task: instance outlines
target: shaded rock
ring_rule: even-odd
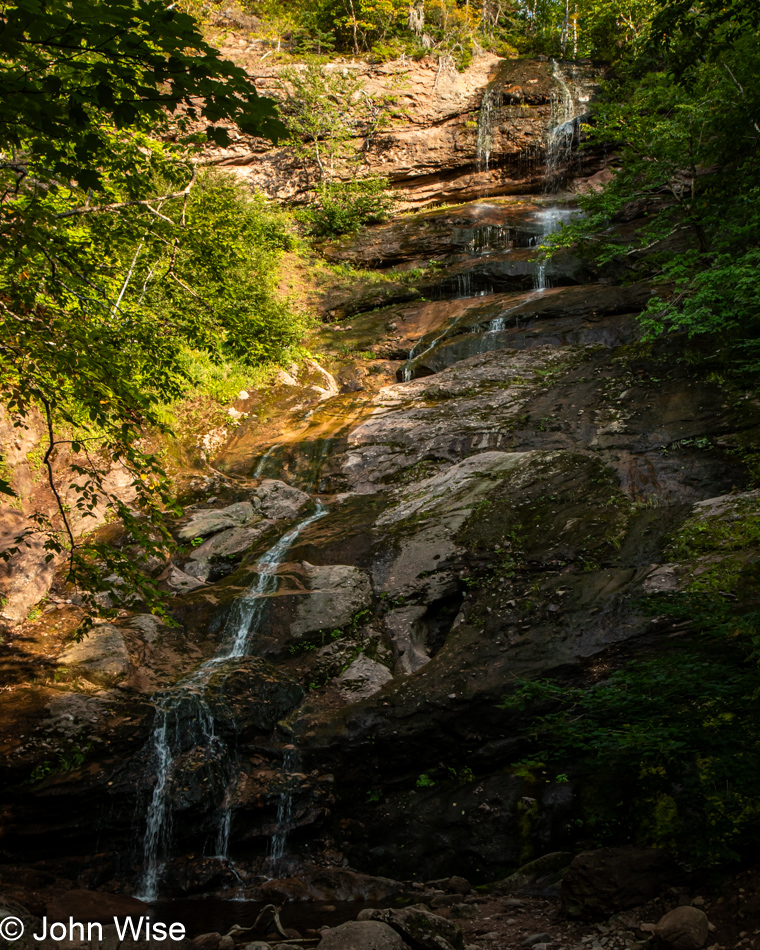
[[[218,950],[219,947],[222,940],[222,935],[218,932],[211,932],[199,935],[192,940],[191,943],[200,950]]]
[[[445,889],[452,893],[459,894],[468,894],[472,892],[472,887],[470,883],[466,878],[456,875],[449,878],[447,885]]]
[[[386,666],[372,659],[364,654],[360,654],[343,673],[334,680],[344,698],[350,701],[358,701],[370,697],[380,689],[388,682],[392,680],[393,676]]]
[[[390,611],[385,615],[384,624],[387,632],[393,643],[397,656],[395,671],[397,675],[409,675],[420,669],[431,660],[425,644],[424,633],[417,622],[426,614],[426,606],[409,606]]]
[[[327,931],[318,946],[322,950],[405,950],[407,945],[393,928],[383,922],[370,920],[347,922]]]
[[[506,889],[517,889],[533,883],[540,878],[560,871],[565,868],[571,863],[573,856],[571,852],[553,852],[536,859],[521,867],[516,872],[491,886]]]
[[[522,939],[521,946],[526,947],[532,947],[538,944],[543,944],[551,942],[551,935],[543,932],[542,933],[534,934]]]
[[[386,922],[414,947],[420,950],[464,950],[464,938],[460,927],[451,921],[427,911],[407,907],[399,910],[391,909],[370,909],[360,912],[359,920],[378,920]]]
[[[311,500],[309,495],[279,480],[273,479],[264,479],[254,493],[255,497],[259,499],[262,513],[266,518],[273,520],[294,519]]]
[[[709,922],[705,913],[695,906],[682,906],[674,909],[661,918],[654,931],[654,936],[657,942],[667,950],[700,950],[706,943],[709,932]]]
[[[95,626],[83,640],[68,647],[57,659],[58,665],[69,669],[86,679],[101,686],[111,686],[122,680],[129,674],[131,667],[130,659],[122,633],[118,628],[110,624],[101,624]]]
[[[204,580],[189,574],[177,567],[173,565],[162,575],[161,579],[165,580],[168,586],[183,593],[189,592],[205,586]]]
[[[610,911],[627,909],[652,899],[666,886],[674,884],[679,875],[677,868],[669,853],[661,849],[641,849],[630,847],[619,847],[583,852],[573,860],[561,884],[562,905],[566,913],[573,917],[609,915]]]
[[[370,605],[372,597],[370,580],[364,572],[350,565],[330,565],[318,566],[303,562],[302,566],[305,584],[309,596],[299,597],[289,631],[296,636],[323,629],[332,629],[344,626],[352,621],[357,612]]]
[[[186,523],[178,530],[178,537],[185,541],[217,533],[228,528],[241,526],[250,523],[256,516],[253,505],[247,501],[234,504],[222,509],[210,509],[194,512]]]
[[[303,688],[285,673],[259,657],[242,657],[228,660],[219,664],[207,684],[205,697],[220,733],[228,733],[236,738],[241,738],[247,735],[266,733],[291,709],[299,702],[303,695]]]
[[[72,915],[75,921],[112,924],[114,916],[124,917],[129,916],[138,917],[150,913],[148,905],[136,898],[123,894],[111,894],[85,890],[71,890],[56,897],[48,903],[46,910],[48,918],[55,920],[66,920]]]

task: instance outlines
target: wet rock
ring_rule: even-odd
[[[260,509],[265,518],[275,521],[295,518],[311,500],[308,494],[279,480],[273,479],[264,479],[254,493],[255,497],[260,501]]]
[[[253,505],[247,501],[234,504],[222,509],[208,509],[192,513],[187,521],[178,531],[178,537],[185,541],[214,534],[226,529],[245,525],[253,521],[256,516]]]
[[[630,847],[619,847],[584,852],[575,857],[561,883],[562,908],[570,917],[597,916],[608,916],[611,911],[627,909],[643,903],[658,895],[664,888],[677,882],[679,873],[671,855],[662,849],[641,849]]]
[[[368,698],[381,689],[384,685],[392,680],[393,676],[386,666],[372,659],[364,654],[360,654],[343,673],[334,680],[344,698],[350,702],[362,700]]]
[[[122,632],[116,627],[110,624],[100,624],[93,627],[89,634],[83,640],[68,647],[57,659],[58,665],[100,686],[112,686],[126,678],[131,670],[130,659]]]
[[[242,657],[221,662],[208,681],[205,696],[219,732],[242,740],[251,735],[266,733],[288,712],[299,702],[303,695],[303,688],[284,672],[259,657]]]
[[[464,950],[464,938],[460,927],[451,921],[429,912],[410,908],[397,909],[370,909],[360,912],[359,920],[380,920],[390,925],[412,946],[421,950]]]
[[[389,878],[381,877],[341,868],[318,868],[304,871],[296,878],[269,881],[256,889],[256,899],[277,902],[284,900],[310,900],[336,902],[356,901],[369,902],[379,902],[403,891],[405,885]],[[363,917],[361,912],[358,919],[371,919]]]
[[[393,928],[382,922],[369,920],[364,922],[360,920],[346,923],[330,929],[324,934],[318,946],[322,950],[406,950],[407,945]]]
[[[111,894],[86,890],[74,889],[55,897],[47,906],[46,911],[48,918],[52,920],[67,920],[71,915],[75,921],[112,924],[115,916],[122,917],[131,916],[138,917],[149,913],[149,906],[139,899],[123,894]]]
[[[681,906],[672,910],[661,918],[657,924],[654,933],[655,940],[665,950],[700,950],[706,943],[709,933],[709,922],[705,913],[696,907],[692,906]]]

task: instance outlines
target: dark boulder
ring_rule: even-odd
[[[562,908],[571,917],[609,916],[611,912],[633,907],[657,896],[665,886],[675,884],[680,875],[670,853],[660,849],[641,849],[630,847],[617,847],[584,852],[575,857],[561,883]]]
[[[378,920],[387,923],[402,936],[407,943],[417,950],[464,950],[464,938],[460,927],[451,921],[429,912],[416,908],[409,907],[401,909],[377,909],[361,911],[359,920]]]
[[[379,921],[352,921],[331,929],[324,934],[317,950],[408,950],[408,946],[397,932],[387,924]]]
[[[691,906],[680,906],[670,911],[661,918],[654,931],[654,936],[657,944],[665,950],[701,950],[707,941],[709,930],[709,923],[706,914],[698,908]]]

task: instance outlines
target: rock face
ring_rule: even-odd
[[[364,156],[372,172],[389,178],[405,206],[467,201],[488,195],[517,194],[541,188],[544,180],[545,129],[585,113],[599,79],[599,72],[586,65],[503,59],[483,53],[462,73],[442,67],[433,57],[417,62],[401,60],[373,68],[356,62],[343,66],[364,79],[369,94],[396,92],[402,117],[396,117],[390,127],[365,144]],[[258,189],[279,200],[294,198],[307,181],[307,171],[286,149],[267,149],[261,142],[242,137],[228,149],[209,150],[209,157],[222,167],[231,169]],[[277,97],[280,75],[277,66],[251,71],[259,91]],[[586,174],[597,172],[604,161],[592,153],[581,154]]]
[[[652,849],[644,850],[632,848],[606,848],[580,854],[572,862],[562,881],[561,889],[563,908],[568,915],[576,917],[608,915],[611,910],[621,910],[638,905],[656,896],[665,887],[678,881],[679,873],[670,855],[666,851]]]
[[[67,648],[58,658],[59,667],[100,686],[112,686],[126,678],[131,669],[130,658],[122,632],[116,627],[110,624],[102,624],[94,627],[85,639]]]
[[[213,457],[214,485],[193,473],[195,506],[175,525],[179,543],[161,580],[171,591],[175,628],[147,616],[121,617],[75,649],[70,642],[74,605],[55,604],[0,655],[11,689],[0,691],[3,849],[8,861],[48,861],[79,887],[136,888],[149,838],[147,817],[156,789],[168,789],[171,815],[163,885],[177,896],[240,888],[248,900],[382,900],[399,891],[391,879],[549,884],[584,845],[582,821],[590,795],[619,795],[614,776],[600,776],[591,789],[576,761],[560,779],[514,767],[529,753],[532,706],[520,714],[503,703],[520,680],[549,677],[572,686],[594,683],[633,659],[679,649],[688,632],[657,609],[653,598],[706,583],[719,563],[738,578],[736,610],[748,609],[756,592],[754,528],[740,550],[724,543],[731,525],[754,524],[760,502],[738,449],[754,443],[760,424],[760,409],[753,400],[735,400],[673,358],[669,345],[632,346],[653,287],[634,270],[625,285],[567,256],[551,278],[528,246],[573,212],[566,195],[480,199],[472,205],[414,214],[328,247],[331,260],[377,267],[376,285],[387,269],[440,264],[421,296],[321,327],[325,365],[289,366],[265,393],[247,393],[244,419]],[[472,138],[485,82],[492,82],[502,153],[516,135],[527,149],[531,122],[543,128],[557,104],[551,64],[511,63],[513,91],[485,59],[470,91],[439,102],[442,125]],[[567,913],[594,916],[641,902],[678,876],[661,851],[608,849],[578,855],[563,881]],[[424,201],[447,181],[464,189],[466,174],[510,176],[507,160],[476,173],[473,142],[426,184],[421,137],[399,182]],[[379,919],[412,948],[459,946],[452,922],[396,908]],[[178,699],[171,737],[176,753],[162,787],[158,705],[167,692]],[[393,169],[404,164],[400,144],[389,152]]]

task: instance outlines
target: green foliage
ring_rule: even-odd
[[[388,180],[383,178],[368,177],[346,182],[328,182],[321,185],[317,191],[315,204],[302,213],[302,218],[306,223],[311,233],[318,237],[330,237],[353,233],[368,224],[378,223],[388,219],[394,206],[394,200],[388,192]]]
[[[426,773],[422,773],[416,780],[416,786],[419,788],[426,788],[433,787],[437,784],[434,779],[430,777],[430,775]]]
[[[206,135],[223,145],[229,138],[220,120],[231,119],[247,132],[275,137],[284,131],[271,100],[259,98],[244,70],[224,60],[206,43],[192,17],[157,0],[72,0],[52,5],[41,0],[12,0],[0,9],[0,83],[4,91],[0,107],[0,147],[18,149],[45,165],[49,172],[76,179],[81,188],[98,187],[101,175],[91,156],[109,147],[110,128],[124,129],[162,124],[167,113],[177,113],[179,128],[189,131],[191,123],[206,122]]]
[[[437,0],[277,0],[248,0],[249,9],[264,20],[263,34],[277,38],[277,48],[281,50],[283,38],[289,37],[289,47],[295,54],[320,54],[335,49],[384,61],[404,56],[437,56],[441,70],[467,66],[474,55],[485,49],[507,57],[519,53],[542,53],[565,58],[587,56],[618,63],[629,50],[647,37],[652,17],[658,10],[659,0],[581,0],[571,5],[562,0]]]
[[[595,127],[588,129],[592,143],[616,143],[621,165],[605,190],[581,199],[587,216],[559,236],[556,243],[563,246],[576,242],[602,264],[630,268],[640,275],[651,274],[662,286],[641,317],[647,340],[675,333],[716,343],[715,356],[732,373],[755,375],[760,371],[760,291],[756,277],[760,263],[760,126],[756,117],[760,114],[760,51],[755,4],[736,2],[730,5],[733,20],[711,3],[665,5],[653,29],[669,24],[668,42],[656,49],[647,45],[629,68],[630,79],[622,86],[608,86],[595,112]],[[624,240],[608,225],[640,208],[639,227],[634,240]],[[706,39],[699,33],[700,56],[687,62],[684,50],[693,48],[695,30],[705,28]],[[660,71],[645,72],[657,56]],[[663,64],[663,49],[673,51]]]
[[[32,512],[32,528],[0,556],[7,559],[23,544],[42,538],[48,559],[65,556],[70,580],[81,585],[85,604],[96,612],[103,592],[118,604],[139,600],[161,612],[163,600],[145,567],[154,557],[163,557],[170,537],[163,518],[174,510],[171,487],[158,458],[143,447],[147,430],[166,431],[164,407],[183,396],[191,383],[192,353],[204,353],[218,363],[232,357],[252,364],[283,357],[298,339],[303,324],[274,295],[274,268],[278,252],[288,241],[282,220],[220,176],[198,174],[189,143],[228,139],[220,124],[231,120],[250,133],[274,136],[283,132],[271,101],[258,98],[244,70],[224,61],[205,43],[193,18],[152,0],[109,3],[72,0],[54,7],[35,0],[22,0],[0,11],[0,70],[5,94],[0,112],[0,392],[18,426],[41,417],[46,433],[39,464],[57,504],[57,513]],[[79,537],[96,511],[124,523],[128,542],[124,549]],[[131,485],[132,498],[109,491],[108,474],[119,471]],[[68,484],[59,484],[61,468],[74,473]],[[192,132],[206,122],[206,134]]]
[[[85,762],[87,755],[91,748],[91,742],[83,748],[74,745],[68,752],[59,754],[57,760],[45,760],[34,768],[29,779],[29,783],[36,783],[50,775],[65,773],[79,767]]]

